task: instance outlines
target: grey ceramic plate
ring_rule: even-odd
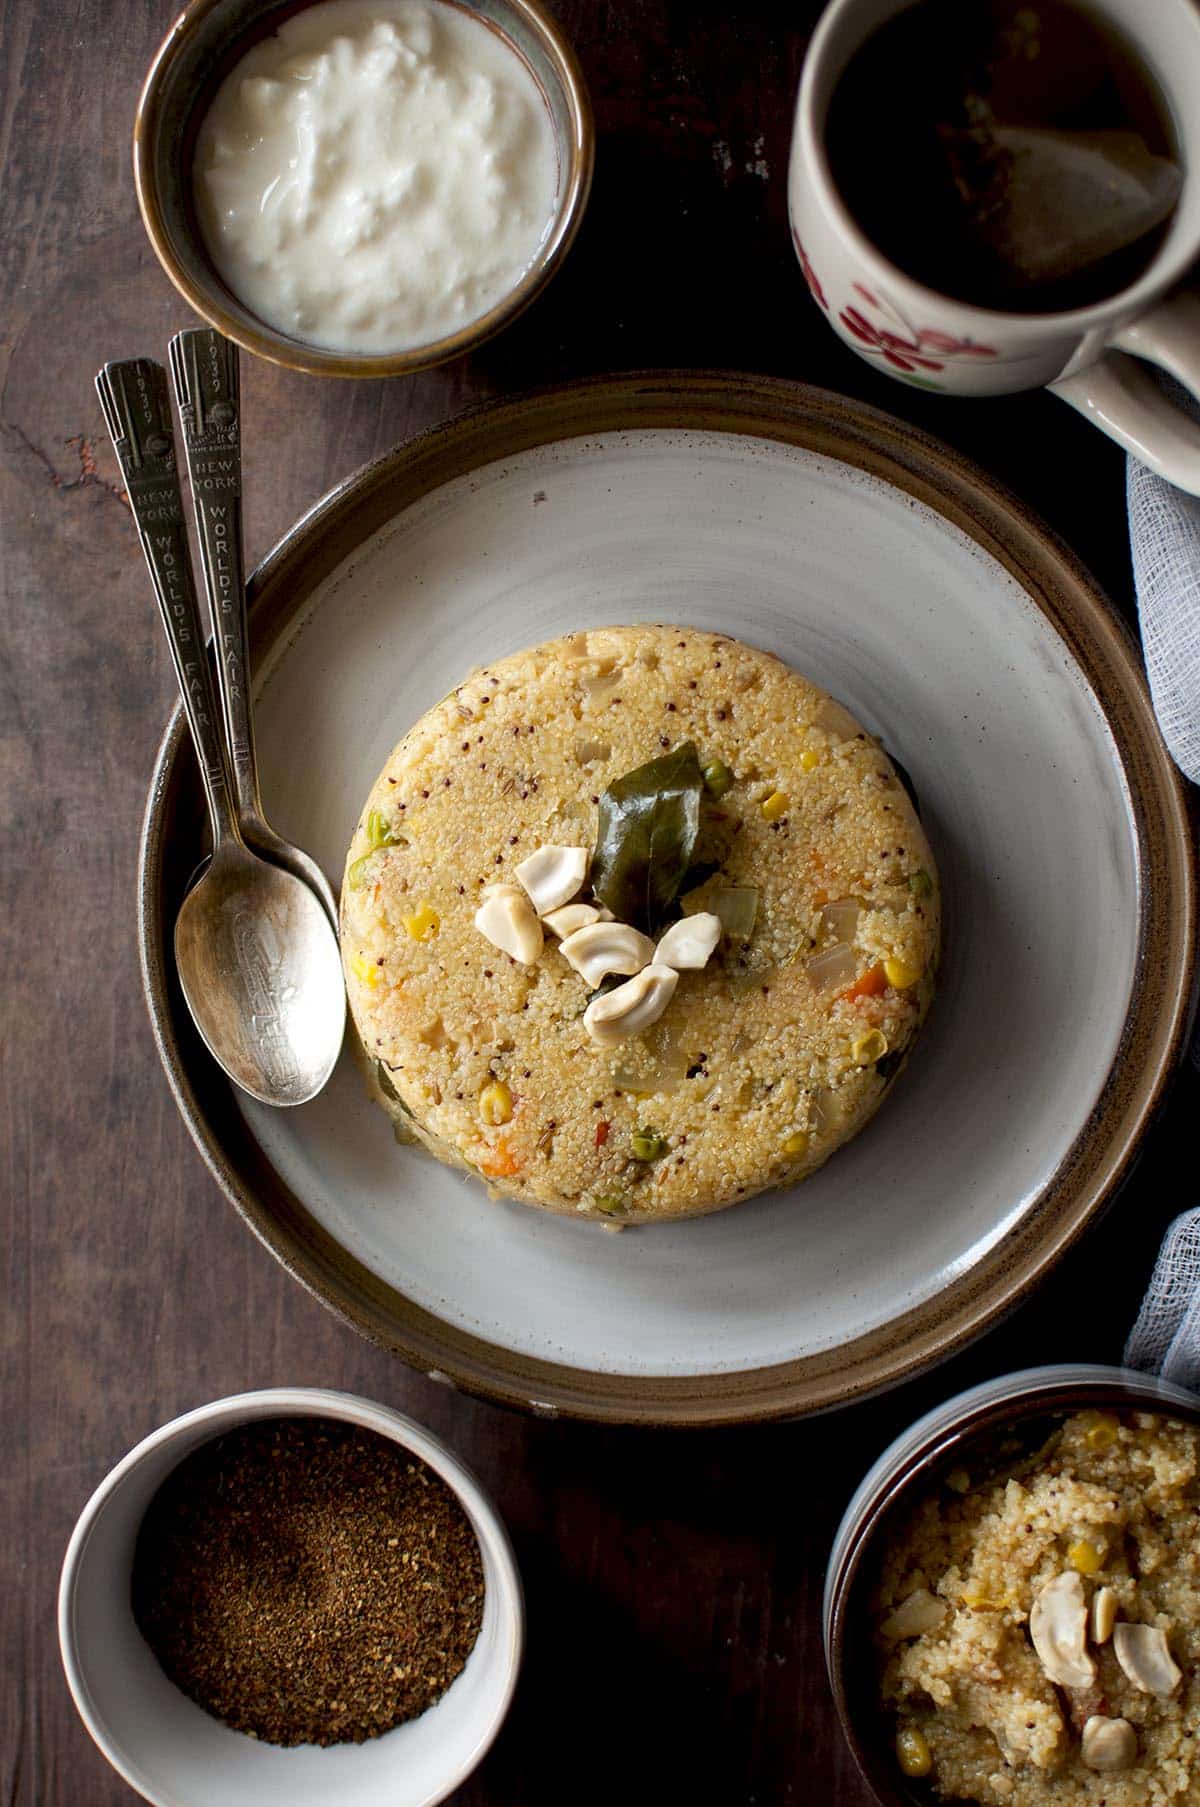
[[[939,997],[916,1057],[872,1125],[808,1184],[696,1222],[617,1235],[486,1198],[475,1184],[395,1145],[347,1062],[315,1105],[276,1115],[237,1103],[191,1034],[165,953],[177,900],[199,851],[196,774],[176,719],[163,745],[144,830],[141,924],[147,989],[161,1052],[181,1107],[221,1186],[290,1271],[356,1327],[426,1371],[507,1403],[600,1419],[684,1423],[745,1421],[821,1409],[892,1383],[958,1347],[1013,1304],[1083,1231],[1124,1174],[1181,1048],[1192,989],[1195,898],[1184,796],[1154,725],[1135,649],[1088,577],[1037,521],[952,453],[893,420],[822,393],[759,378],[675,374],[595,381],[481,409],[402,447],[350,480],[297,525],[254,577],[264,789],[273,821],[337,873],[360,803],[395,739],[472,664],[582,624],[673,619],[731,631],[780,653],[844,699],[913,772],[944,878],[948,940]]]

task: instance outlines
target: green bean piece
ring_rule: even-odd
[[[372,851],[399,844],[397,838],[383,813],[376,809],[369,812],[366,829],[369,845]]]
[[[668,1141],[650,1127],[634,1130],[631,1137],[631,1147],[634,1158],[644,1162],[652,1162],[660,1160],[668,1151]]]
[[[703,769],[703,778],[706,790],[715,799],[720,799],[730,788],[734,780],[734,775],[728,766],[718,758],[706,764]]]

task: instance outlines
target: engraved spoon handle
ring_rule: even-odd
[[[147,358],[107,363],[96,377],[96,387],[125,483],[131,509],[162,616],[212,820],[214,850],[227,838],[240,839],[230,797],[221,732],[190,561],[174,444],[168,385],[164,367]]]
[[[241,503],[242,477],[239,356],[237,347],[212,328],[183,331],[170,341],[170,360],[190,480],[204,582],[212,616],[217,650],[219,684],[236,810],[246,833],[265,827],[258,782],[250,698],[248,633]]]
[[[317,892],[336,930],[338,905],[324,871],[306,852],[282,839],[266,821],[261,804],[253,730],[241,504],[242,480],[239,359],[237,347],[211,328],[183,331],[171,341],[170,360],[189,470],[204,581],[212,615],[217,651],[217,668],[235,805],[240,831],[251,850],[294,873]]]

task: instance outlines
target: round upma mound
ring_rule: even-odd
[[[479,1172],[494,1191],[550,1210],[619,1223],[652,1223],[708,1212],[807,1177],[868,1121],[904,1060],[932,1000],[940,925],[935,862],[907,793],[887,756],[840,704],[774,657],[723,635],[669,626],[593,629],[548,642],[475,671],[404,736],[369,795],[350,847],[342,893],[342,943],[349,1001],[377,1098],[403,1133],[444,1161]],[[714,910],[726,926],[706,968],[682,972],[664,1015],[646,1031],[609,1048],[593,1042],[582,1020],[592,992],[547,930],[543,952],[527,966],[496,949],[473,924],[485,891],[545,845],[595,847],[602,794],[617,780],[691,741],[707,776],[698,835],[674,913]]]

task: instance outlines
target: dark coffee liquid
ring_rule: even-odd
[[[1128,286],[1147,268],[1168,230],[1182,182],[1179,154],[1164,99],[1128,44],[1072,0],[919,0],[884,25],[854,56],[833,95],[825,138],[834,182],[859,226],[886,257],[913,278],[944,294],[993,309],[1028,312],[1056,311],[1088,305]]]

